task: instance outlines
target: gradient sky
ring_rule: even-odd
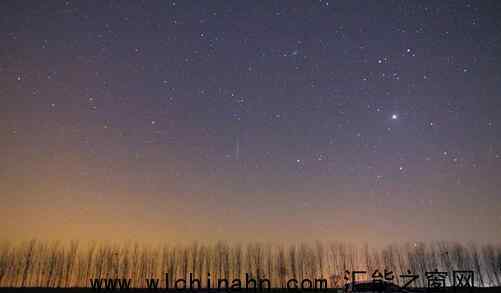
[[[372,242],[449,240],[487,242],[501,241],[501,1],[236,1],[93,1],[3,1],[0,5],[0,199],[0,221],[5,224],[0,233],[0,239],[103,239],[151,241],[236,240],[291,241],[317,239]]]

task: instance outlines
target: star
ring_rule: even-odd
[[[132,225],[151,241],[204,238],[209,242],[218,241],[219,233],[209,231],[221,224],[221,235],[229,235],[240,241],[254,240],[253,235],[264,229],[257,240],[274,242],[290,241],[288,231],[311,228],[311,236],[323,231],[316,224],[335,230],[340,220],[347,222],[346,229],[355,229],[358,221],[380,223],[381,231],[396,232],[393,223],[402,220],[408,229],[389,238],[367,233],[363,227],[345,241],[361,241],[381,246],[385,241],[415,239],[419,249],[422,240],[501,241],[501,233],[471,229],[472,224],[493,228],[488,224],[496,221],[496,177],[501,169],[499,87],[495,86],[501,75],[491,70],[498,56],[493,48],[501,44],[490,3],[464,3],[455,8],[438,0],[419,7],[403,1],[398,10],[384,3],[369,4],[368,11],[349,13],[358,7],[329,0],[274,4],[269,1],[250,10],[247,3],[198,3],[197,6],[176,0],[122,6],[101,4],[90,7],[68,0],[42,8],[35,5],[6,6],[5,14],[26,16],[1,19],[6,29],[4,62],[0,66],[6,85],[1,88],[1,130],[10,142],[2,160],[2,176],[28,184],[22,205],[15,196],[15,184],[0,184],[0,194],[12,195],[8,205],[0,205],[0,219],[3,214],[14,223],[30,223],[3,236],[29,238],[51,230],[49,221],[40,226],[35,219],[46,216],[46,210],[33,205],[48,195],[67,216],[80,205],[91,208],[91,215],[102,212],[91,203],[102,193],[105,205],[124,201],[125,206],[114,211],[107,229]],[[441,221],[431,235],[420,233],[434,214],[446,218],[466,209],[479,218],[474,224]],[[83,217],[49,236],[114,238],[103,230],[90,236]],[[177,236],[150,235],[152,221],[167,214],[195,229],[184,229],[179,223],[153,223],[160,230],[165,226]],[[266,216],[249,226],[244,216],[235,216],[226,212],[245,206],[245,214]],[[64,26],[53,26],[54,30],[34,31],[55,16],[64,17]],[[389,209],[401,210],[415,205],[412,220],[404,218],[405,213],[384,214]],[[309,206],[300,217],[286,217],[290,208]],[[98,17],[120,8],[120,18]],[[471,205],[471,194],[482,194],[482,203]],[[434,14],[440,14],[440,30],[433,30]],[[382,30],[389,33],[383,42],[372,37]],[[74,204],[57,191],[70,189]],[[333,31],[321,28],[335,16]],[[175,206],[189,205],[186,213],[177,213]],[[54,34],[72,35],[53,43]],[[44,182],[44,192],[36,190],[38,181]],[[213,217],[206,227],[203,218]],[[93,27],[82,29],[91,20]],[[372,22],[373,18],[389,20]]]

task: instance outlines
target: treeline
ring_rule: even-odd
[[[221,242],[210,244],[193,243],[189,245],[170,245],[150,246],[135,244],[91,244],[84,247],[77,242],[72,242],[64,245],[59,242],[50,243],[33,240],[16,245],[4,242],[0,249],[0,287],[87,287],[91,278],[131,278],[133,287],[143,285],[146,278],[163,278],[167,272],[172,287],[175,278],[187,278],[191,272],[194,278],[201,278],[204,287],[209,272],[214,287],[219,277],[231,280],[236,278],[245,279],[245,274],[249,273],[253,278],[268,278],[274,287],[283,287],[289,279],[327,279],[329,287],[339,287],[344,285],[345,271],[363,270],[368,272],[367,278],[371,279],[372,272],[377,269],[382,272],[386,269],[393,272],[394,282],[401,284],[406,281],[400,279],[400,275],[411,272],[420,276],[413,285],[418,286],[426,286],[425,273],[436,269],[449,273],[446,282],[452,284],[452,270],[470,270],[475,272],[475,286],[501,286],[501,245],[467,245],[445,242],[396,244],[387,246],[382,249],[370,249],[367,245],[359,246],[336,242],[319,242],[308,244],[277,245],[260,243],[232,244]]]

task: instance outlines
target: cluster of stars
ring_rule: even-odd
[[[27,7],[22,17],[5,18],[2,24],[9,36],[5,41],[7,59],[2,63],[5,130],[10,140],[7,176],[18,171],[14,159],[27,169],[38,170],[41,160],[23,158],[48,158],[44,166],[52,172],[50,178],[69,178],[77,192],[87,188],[108,189],[126,183],[139,194],[159,202],[165,199],[176,203],[189,196],[202,206],[225,198],[225,209],[251,198],[257,202],[269,200],[271,209],[281,214],[282,203],[296,200],[298,208],[308,210],[320,205],[334,209],[341,204],[374,208],[366,199],[379,199],[378,207],[406,208],[420,199],[424,210],[433,210],[440,202],[455,201],[462,211],[473,206],[476,212],[496,195],[495,184],[501,167],[501,143],[498,136],[501,113],[498,105],[500,74],[496,62],[500,40],[496,17],[487,13],[489,5],[482,3],[457,4],[454,9],[443,3],[402,3],[398,8],[382,3],[370,3],[362,12],[357,5],[320,1],[312,3],[281,3],[256,6],[250,2],[234,4],[201,3],[196,9],[186,2],[144,3],[117,3],[92,7],[68,1],[63,5],[52,3],[36,9]],[[472,202],[473,190],[482,190],[481,199]],[[110,199],[121,199],[122,190],[117,187]],[[200,212],[205,216],[219,213],[217,206],[213,212]],[[451,207],[450,215],[461,211]]]

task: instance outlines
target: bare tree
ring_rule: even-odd
[[[325,270],[324,272],[325,266],[324,268],[325,258],[325,252],[324,247],[322,242],[318,241],[315,242],[316,249],[316,253],[315,258],[316,258],[316,262],[318,265],[318,269],[319,277],[323,278],[324,276]]]
[[[3,242],[1,247],[0,250],[0,285],[1,287],[4,283],[3,282],[8,271],[9,265],[9,260],[11,259],[10,254],[11,249],[10,244],[9,242]]]
[[[279,246],[278,250],[277,261],[278,278],[279,282],[281,288],[284,288],[286,285],[287,269],[287,265],[285,251],[283,246]]]
[[[289,277],[292,278],[297,279],[297,263],[296,250],[296,246],[294,245],[290,245],[288,250],[289,270],[290,274]]]
[[[234,273],[233,278],[238,278],[239,280],[242,276],[243,257],[242,252],[242,248],[241,244],[238,244],[233,247],[234,271]]]
[[[496,259],[496,254],[495,247],[492,245],[487,245],[483,247],[482,251],[484,262],[486,266],[486,270],[491,286],[496,286],[500,285],[499,267],[498,267]]]
[[[36,240],[32,239],[34,240],[29,241],[26,248],[26,252],[24,256],[24,267],[21,285],[21,287],[25,287],[27,284],[31,275],[32,264],[34,255],[34,251],[36,244]]]

